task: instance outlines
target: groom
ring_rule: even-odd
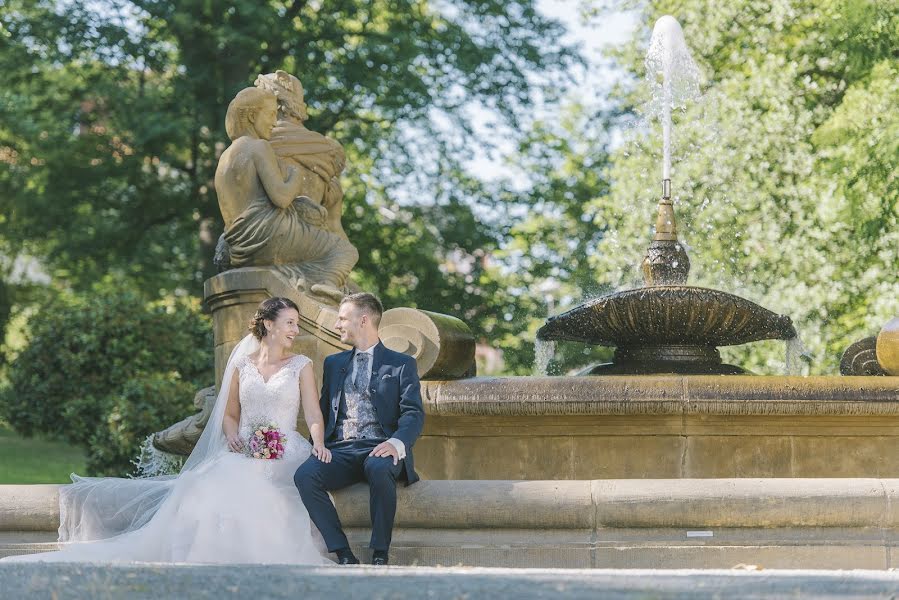
[[[380,301],[372,294],[358,293],[345,297],[341,302],[335,327],[344,343],[352,345],[353,349],[329,356],[324,361],[321,407],[325,420],[325,444],[331,453],[330,463],[312,455],[295,473],[295,483],[312,520],[321,532],[329,551],[337,554],[339,565],[360,563],[350,549],[334,506],[327,493],[364,480],[369,483],[372,530],[370,546],[373,550],[372,564],[386,566],[396,508],[396,479],[405,479],[408,486],[419,479],[414,470],[412,447],[422,430],[424,418],[416,361],[413,357],[387,349],[379,340],[378,327],[383,311]]]

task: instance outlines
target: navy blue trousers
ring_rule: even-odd
[[[372,457],[368,454],[385,439],[361,439],[327,444],[332,454],[332,462],[324,463],[314,456],[310,456],[297,470],[294,477],[295,484],[313,523],[318,527],[330,552],[350,547],[336,511],[327,492],[341,489],[358,482],[367,481],[370,488],[370,513],[372,528],[370,548],[385,552],[389,550],[396,509],[396,480],[403,468],[403,460],[394,465],[392,457]]]

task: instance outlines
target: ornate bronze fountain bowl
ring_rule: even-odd
[[[739,367],[723,364],[717,346],[736,345],[768,339],[788,340],[797,336],[790,317],[777,314],[743,298],[713,289],[680,285],[662,285],[634,289],[599,297],[557,316],[549,318],[537,334],[538,339],[574,341],[616,347],[614,362],[589,369],[582,374],[633,374],[637,373],[734,374],[746,372]]]

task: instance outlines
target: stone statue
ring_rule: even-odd
[[[229,106],[226,116],[226,130],[233,143],[223,153],[216,170],[215,186],[226,229],[219,241],[215,261],[221,270],[252,266],[270,266],[289,279],[296,289],[336,302],[344,295],[343,289],[350,271],[358,259],[358,253],[345,237],[325,229],[327,209],[306,197],[297,197],[303,185],[303,178],[297,166],[287,166],[284,173],[269,139],[277,118],[277,99],[274,93],[258,88],[247,88],[238,93]]]
[[[306,114],[302,86],[297,78],[282,71],[257,77],[256,87],[240,91],[228,107],[225,126],[232,143],[222,154],[215,175],[215,186],[226,229],[216,250],[216,263],[224,271],[204,282],[204,299],[213,314],[217,385],[221,384],[224,368],[233,349],[246,334],[246,325],[262,299],[274,296],[291,298],[300,309],[300,333],[294,340],[293,351],[311,358],[319,383],[325,356],[347,349],[334,328],[337,317],[337,303],[352,284],[346,280],[359,255],[347,238],[340,221],[343,194],[337,179],[344,166],[344,152],[338,143],[303,127]],[[467,326],[454,317],[408,308],[398,308],[384,312],[380,334],[388,348],[416,357],[420,378],[451,379],[474,376],[474,338]],[[172,454],[187,455],[203,431],[216,396],[216,387],[199,391],[193,403],[200,412],[155,434],[152,443],[158,449]]]
[[[296,77],[278,69],[276,73],[261,75],[255,80],[255,86],[276,94],[278,105],[278,120],[272,132],[270,142],[280,160],[298,169],[302,182],[300,194],[323,206],[327,212],[325,226],[329,231],[346,238],[341,221],[343,201],[343,191],[338,178],[346,165],[345,154],[340,144],[332,139],[307,129],[304,124],[308,117],[302,84]]]

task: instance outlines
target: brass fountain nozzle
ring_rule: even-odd
[[[674,211],[671,196],[671,179],[663,179],[662,197],[659,202],[654,236],[641,265],[645,283],[650,286],[661,285],[680,285],[686,283],[690,266],[688,257],[683,247],[678,241]]]
[[[663,193],[658,205],[658,210],[655,228],[654,241],[677,241],[677,237],[676,224],[670,190],[670,178],[663,180]]]

